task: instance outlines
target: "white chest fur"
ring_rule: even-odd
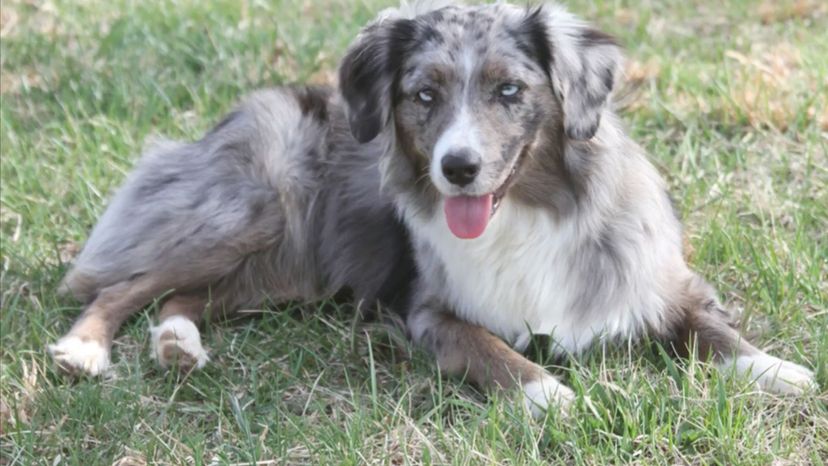
[[[663,304],[655,292],[640,292],[637,286],[622,286],[603,291],[612,294],[599,309],[578,309],[578,299],[591,284],[572,270],[572,258],[579,241],[577,226],[571,222],[559,223],[545,210],[504,203],[482,236],[473,240],[461,240],[451,234],[441,212],[429,219],[409,220],[417,235],[431,246],[446,274],[446,281],[440,293],[458,316],[485,327],[520,349],[526,346],[532,334],[547,334],[553,337],[556,352],[579,352],[599,337],[635,336],[647,321],[657,317]],[[636,284],[637,275],[652,272],[647,270],[629,270],[630,276],[618,283]]]

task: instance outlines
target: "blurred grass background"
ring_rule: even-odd
[[[387,329],[353,322],[352,309],[299,307],[262,311],[254,318],[208,327],[203,336],[214,361],[203,371],[185,376],[159,371],[149,357],[147,328],[156,310],[149,309],[128,324],[116,342],[113,380],[66,381],[54,372],[43,349],[66,330],[80,307],[54,293],[62,273],[140,152],[144,139],[155,134],[193,140],[219,119],[242,94],[259,87],[286,83],[331,81],[338,58],[361,25],[390,2],[378,0],[258,1],[3,0],[0,17],[0,246],[2,258],[0,316],[0,464],[563,464],[826,464],[828,450],[828,168],[828,3],[816,0],[706,2],[701,0],[566,2],[572,10],[620,38],[628,54],[627,82],[618,99],[631,131],[665,173],[684,218],[693,266],[719,287],[723,300],[742,314],[742,326],[765,350],[816,369],[823,392],[801,400],[758,394],[746,380],[725,379],[699,360],[676,366],[655,352],[622,349],[589,355],[557,372],[581,394],[587,394],[567,420],[551,413],[542,423],[530,420],[503,395],[486,396],[459,381],[441,379],[431,361]]]

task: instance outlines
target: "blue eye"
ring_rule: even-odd
[[[426,88],[421,90],[417,93],[417,97],[420,102],[427,104],[433,102],[435,95],[433,89]]]
[[[500,95],[506,97],[512,97],[518,94],[521,89],[519,85],[510,83],[505,83],[500,86],[499,91]]]

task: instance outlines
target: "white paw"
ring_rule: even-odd
[[[85,373],[94,376],[103,375],[110,367],[110,353],[108,348],[93,340],[85,341],[76,336],[68,335],[60,339],[57,343],[48,346],[48,350],[53,359],[60,369],[71,374]]]
[[[565,410],[575,400],[575,393],[569,388],[562,384],[554,377],[548,374],[544,374],[541,379],[527,383],[523,387],[523,395],[525,405],[535,419],[542,417],[548,408],[552,405],[557,405],[560,409]]]
[[[750,377],[758,386],[763,391],[772,393],[792,395],[802,394],[808,391],[817,389],[814,373],[803,366],[774,357],[764,353],[745,356],[740,356],[733,360],[727,360],[721,365],[725,368],[731,367],[735,364],[736,371],[740,374],[744,374]]]
[[[201,368],[210,360],[202,345],[200,339],[200,334],[195,324],[191,321],[181,316],[172,316],[157,326],[150,328],[153,357],[157,360],[162,367],[167,368],[177,363],[180,369]]]

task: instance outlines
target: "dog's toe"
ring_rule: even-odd
[[[48,350],[56,365],[64,372],[73,375],[87,374],[94,376],[103,375],[108,371],[110,364],[110,354],[109,349],[99,342],[92,340],[84,340],[76,336],[69,335],[62,338],[55,344],[49,345]]]
[[[542,417],[547,410],[552,406],[557,405],[559,409],[566,410],[575,399],[575,393],[569,388],[562,384],[554,377],[548,374],[544,374],[540,379],[527,383],[523,387],[523,395],[525,406],[531,413],[533,417],[538,418]]]
[[[193,368],[202,368],[209,360],[208,355],[201,343],[199,331],[193,322],[181,316],[174,316],[165,320],[158,326],[150,328],[153,353],[154,357],[162,367],[167,368],[176,365],[181,370],[189,370]]]
[[[740,373],[746,374],[752,378],[760,389],[766,392],[787,395],[797,395],[818,389],[815,376],[812,371],[800,365],[771,356],[764,353],[756,355],[738,357],[735,362],[736,370]]]
[[[778,360],[778,362],[770,367],[767,372],[758,377],[757,382],[762,390],[773,393],[796,395],[816,390],[817,386],[814,373],[806,368],[794,363],[782,360]]]

